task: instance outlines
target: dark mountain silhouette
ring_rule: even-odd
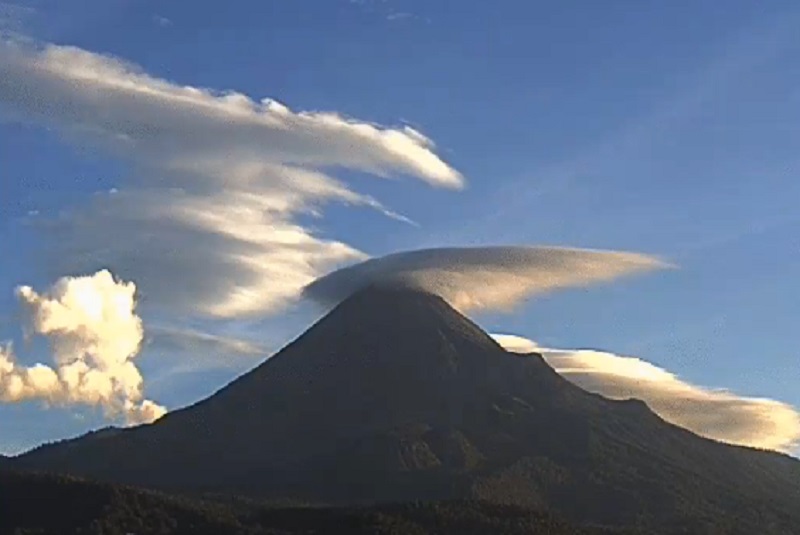
[[[780,454],[720,444],[664,422],[641,401],[613,401],[583,391],[556,374],[539,355],[517,356],[505,351],[481,329],[436,296],[404,289],[371,287],[352,296],[271,359],[198,404],[169,414],[153,425],[124,430],[111,429],[37,449],[14,460],[17,468],[65,472],[108,481],[195,493],[228,492],[266,498],[348,506],[367,503],[474,499],[529,508],[550,508],[577,521],[620,526],[638,526],[690,533],[800,533],[800,462]]]
[[[19,535],[95,535],[157,534],[226,535],[354,534],[371,535],[462,535],[486,533],[568,535],[622,535],[633,532],[574,526],[549,514],[524,508],[477,502],[421,503],[346,508],[274,507],[243,500],[221,503],[189,498],[122,486],[85,481],[72,477],[37,474],[0,473],[0,533]]]

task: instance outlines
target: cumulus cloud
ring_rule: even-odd
[[[507,310],[527,298],[558,289],[584,286],[612,280],[625,275],[666,267],[663,262],[654,257],[635,253],[548,247],[493,247],[440,248],[419,250],[393,254],[337,270],[315,281],[304,289],[305,295],[315,301],[328,305],[336,304],[360,289],[373,284],[396,284],[418,289],[439,295],[462,312],[478,310]]]
[[[10,344],[0,347],[0,402],[40,400],[53,405],[79,404],[102,407],[110,417],[122,416],[131,424],[155,421],[167,411],[153,401],[143,399],[143,379],[134,361],[139,352],[143,337],[142,321],[135,313],[136,289],[135,284],[118,281],[107,271],[101,271],[91,276],[62,278],[49,291],[40,294],[28,286],[18,287],[17,294],[26,313],[28,334],[43,336],[51,347],[53,366],[38,364],[29,367],[20,364]]]
[[[531,341],[519,336],[493,335],[497,341],[509,351],[522,353],[537,352],[560,374],[573,383],[589,391],[614,399],[639,399],[645,401],[652,410],[667,421],[703,436],[730,443],[774,450],[794,451],[800,443],[800,411],[776,400],[741,396],[727,390],[707,388],[689,383],[669,372],[643,360],[595,350],[561,350],[541,348]]]
[[[304,285],[338,265],[363,259],[365,255],[343,242],[321,238],[298,221],[302,215],[319,216],[322,205],[332,202],[369,207],[401,219],[373,198],[353,191],[328,174],[336,169],[350,169],[383,177],[403,175],[416,177],[435,187],[458,189],[464,184],[462,176],[437,156],[432,141],[411,127],[390,128],[350,119],[335,113],[295,111],[272,99],[256,101],[240,93],[215,91],[177,84],[147,74],[135,66],[113,58],[72,47],[51,45],[37,46],[7,41],[0,43],[0,110],[7,119],[31,121],[59,130],[70,142],[101,149],[136,166],[135,178],[113,194],[98,195],[91,204],[64,214],[48,228],[54,251],[48,259],[59,269],[73,272],[108,267],[125,278],[136,280],[145,302],[223,318],[275,310],[297,296]]]

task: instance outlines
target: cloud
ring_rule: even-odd
[[[148,331],[148,343],[163,350],[185,352],[200,352],[205,353],[250,356],[263,356],[272,352],[258,342],[252,341],[234,337],[222,336],[192,329],[169,327],[150,327]]]
[[[532,340],[521,336],[508,334],[493,334],[490,335],[505,349],[510,352],[524,354],[537,352],[540,348],[537,343]]]
[[[615,279],[621,276],[666,267],[664,263],[653,257],[635,253],[602,251],[549,247],[495,247],[484,247],[426,249],[388,255],[335,271],[315,281],[305,288],[304,293],[308,298],[326,305],[334,305],[361,288],[373,284],[399,284],[438,294],[460,311],[489,310],[507,310],[527,298],[558,289],[585,286]]]
[[[423,18],[413,13],[397,9],[390,0],[349,0],[349,4],[358,8],[363,12],[379,16],[390,22],[399,22],[413,20],[423,20],[426,22],[430,22],[428,18]]]
[[[27,286],[18,287],[17,294],[26,313],[28,334],[42,336],[49,342],[54,366],[39,364],[27,367],[19,363],[10,344],[0,347],[0,401],[10,403],[31,400],[41,400],[54,405],[70,405],[79,404],[102,407],[109,417],[123,416],[131,424],[155,421],[167,411],[152,401],[143,399],[143,379],[134,362],[143,338],[142,322],[135,312],[136,285],[115,280],[109,271],[101,271],[89,277],[63,277],[48,292],[41,294]]]
[[[207,372],[213,370],[225,370],[240,371],[248,368],[272,354],[279,343],[261,340],[257,341],[235,336],[225,336],[189,328],[166,326],[148,327],[144,353],[149,357],[157,355],[159,366],[148,378],[148,383],[152,388],[157,384],[163,384],[170,377],[183,373]]]
[[[58,130],[70,142],[98,149],[134,164],[135,176],[115,193],[97,195],[92,202],[60,215],[46,227],[48,262],[61,272],[81,272],[106,266],[123,277],[137,281],[143,302],[184,312],[228,318],[277,310],[297,296],[304,285],[338,265],[363,259],[366,255],[343,242],[321,238],[300,222],[301,216],[319,216],[322,205],[332,202],[372,208],[392,217],[403,219],[370,197],[353,191],[330,175],[336,169],[348,169],[384,177],[399,175],[416,177],[435,187],[458,189],[464,185],[464,177],[437,156],[433,142],[411,127],[387,128],[325,112],[294,111],[272,99],[257,101],[237,92],[224,93],[173,83],[147,74],[134,65],[106,56],[67,46],[38,46],[7,41],[0,43],[0,107],[6,118],[35,122]]]
[[[196,171],[206,163],[188,158],[193,155],[220,165],[239,161],[241,167],[277,164],[348,167],[381,175],[395,171],[419,177],[434,185],[455,188],[463,186],[463,178],[432,152],[433,143],[420,133],[408,127],[398,129],[384,128],[325,112],[295,112],[275,100],[267,99],[257,102],[240,93],[221,93],[175,84],[147,75],[135,66],[116,59],[72,47],[48,45],[38,49],[7,41],[0,49],[1,95],[6,102],[47,123],[85,128],[91,133],[113,134],[111,141],[123,149],[135,144],[144,154],[163,156],[168,166]],[[219,159],[226,151],[230,158],[223,161]]]
[[[788,405],[771,399],[744,397],[723,389],[713,389],[692,384],[661,368],[638,358],[622,356],[595,350],[561,350],[540,348],[533,342],[519,336],[493,335],[498,342],[511,352],[538,352],[560,374],[573,383],[589,391],[614,399],[636,398],[645,401],[652,410],[667,421],[690,430],[700,435],[729,443],[774,450],[794,451],[800,443],[800,412]]]
[[[172,20],[168,18],[161,15],[155,14],[152,18],[154,24],[163,28],[169,27],[173,25]]]
[[[392,21],[397,21],[406,20],[414,17],[414,15],[410,13],[406,12],[390,12],[386,17],[387,20]]]
[[[9,2],[0,2],[0,37],[6,32],[15,33],[23,28],[25,21],[29,19],[36,14],[36,9],[31,7]]]

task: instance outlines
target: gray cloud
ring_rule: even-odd
[[[420,289],[439,295],[461,311],[480,310],[507,310],[527,298],[558,289],[585,286],[615,279],[625,275],[667,267],[661,260],[643,254],[550,247],[496,247],[483,247],[427,249],[393,254],[337,270],[315,281],[305,288],[304,293],[310,299],[329,306],[338,303],[359,289],[372,284],[398,284]]]
[[[153,358],[157,360],[157,368],[148,371],[148,388],[155,392],[162,392],[171,389],[174,380],[183,374],[203,374],[227,372],[233,376],[253,367],[269,356],[282,341],[268,341],[247,339],[237,336],[213,334],[207,331],[177,326],[156,325],[148,327],[142,353],[145,362]],[[214,329],[219,329],[221,325],[215,325]]]
[[[534,351],[541,354],[557,372],[573,383],[589,391],[614,399],[639,399],[645,401],[653,411],[666,420],[703,436],[730,443],[775,450],[794,451],[800,444],[800,412],[792,406],[771,399],[741,396],[727,390],[704,387],[689,383],[669,372],[643,360],[595,350],[559,350],[538,347],[533,341],[514,335],[493,335],[508,351],[526,353]]]
[[[148,330],[146,341],[147,345],[160,350],[171,352],[198,353],[220,355],[254,357],[268,355],[271,351],[259,342],[234,337],[218,335],[198,330],[176,327],[150,326]]]

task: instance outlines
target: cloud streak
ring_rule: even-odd
[[[218,335],[192,329],[169,327],[150,327],[148,331],[148,344],[162,350],[184,352],[201,352],[205,354],[226,354],[236,356],[265,356],[271,352],[260,343],[240,338]]]
[[[537,352],[560,374],[570,381],[586,390],[614,399],[642,399],[655,412],[667,421],[690,430],[700,435],[729,443],[790,452],[800,446],[800,413],[793,407],[775,400],[741,396],[724,389],[713,389],[692,384],[665,370],[638,358],[591,350],[565,350],[542,348],[532,341],[515,335],[493,335],[497,341],[509,351],[522,353]]]
[[[95,148],[134,164],[136,177],[114,194],[98,194],[91,203],[61,215],[46,228],[54,252],[47,258],[61,272],[82,272],[107,267],[126,278],[135,280],[141,289],[143,302],[185,313],[227,318],[274,311],[296,298],[303,286],[336,266],[363,259],[365,255],[344,242],[321,238],[300,222],[301,216],[319,216],[322,205],[333,202],[375,209],[391,217],[402,219],[371,197],[353,191],[328,173],[343,168],[383,177],[413,176],[435,187],[458,189],[464,185],[464,177],[437,156],[432,141],[411,127],[388,128],[326,112],[294,111],[272,99],[256,101],[237,92],[220,92],[177,84],[147,74],[133,64],[73,47],[49,45],[37,46],[6,41],[0,43],[0,109],[6,118],[33,122],[57,129],[70,142]]]
[[[313,282],[303,290],[306,297],[328,306],[334,305],[364,287],[374,284],[396,284],[418,289],[439,295],[462,312],[481,310],[508,310],[525,299],[559,289],[586,286],[615,279],[627,275],[667,267],[665,263],[654,257],[635,253],[547,247],[494,247],[441,248],[420,250],[393,254],[340,269]]]
[[[143,399],[143,379],[134,361],[139,352],[143,337],[142,321],[135,313],[135,284],[115,280],[109,271],[100,271],[89,277],[63,277],[47,292],[39,294],[29,286],[18,287],[17,294],[27,317],[28,335],[43,336],[49,344],[52,354],[53,366],[39,364],[29,367],[20,364],[10,344],[0,347],[0,401],[8,403],[38,400],[54,405],[85,405],[102,407],[110,418],[122,416],[130,424],[150,422],[162,416],[167,410],[150,400]]]

